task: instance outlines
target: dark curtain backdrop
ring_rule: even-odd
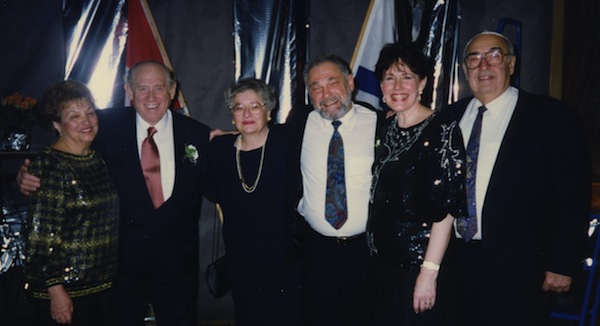
[[[600,1],[565,1],[565,32],[563,78],[563,99],[578,109],[583,120],[585,130],[591,150],[594,167],[595,182],[600,182],[600,61],[600,30],[597,19],[600,15]]]
[[[149,4],[187,101],[192,117],[214,128],[231,129],[231,118],[223,105],[223,90],[234,80],[233,1],[189,0],[148,0]],[[65,57],[61,11],[62,0],[0,0],[0,97],[16,91],[39,98],[47,85],[64,77]],[[521,1],[461,0],[460,49],[473,34],[485,29],[495,30],[500,18],[509,17],[523,22],[523,40],[521,74],[521,87],[532,92],[548,94],[549,84],[552,31],[552,1],[544,0]],[[593,25],[598,14],[598,0],[566,1],[566,14],[575,18],[566,20],[565,47],[564,99],[580,110],[593,146],[597,149],[599,131],[598,98],[600,92],[598,88],[598,27]],[[310,4],[310,39],[307,45],[311,56],[328,53],[335,53],[351,60],[369,2],[365,0],[312,0]],[[200,319],[205,320],[227,319],[233,316],[230,297],[213,299],[202,281],[199,293]],[[201,259],[203,267],[210,261],[213,207],[206,202],[200,223],[202,241]],[[469,94],[461,71],[459,97]],[[49,140],[39,137],[33,141],[41,144]],[[507,35],[512,38],[512,30],[507,30]],[[106,81],[108,87],[112,87],[112,81]],[[200,276],[203,282],[203,269]]]

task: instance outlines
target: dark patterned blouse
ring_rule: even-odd
[[[25,273],[29,288],[35,298],[48,298],[47,287],[63,283],[71,298],[96,293],[109,288],[116,270],[119,205],[117,192],[110,178],[104,162],[99,153],[93,152],[85,156],[78,156],[47,148],[30,164],[29,172],[41,178],[41,188],[30,196],[30,200],[26,233],[26,252]]]
[[[405,129],[398,127],[396,117],[389,119],[389,125],[379,144],[373,168],[373,179],[370,201],[370,213],[367,228],[369,245],[373,253],[377,253],[384,263],[394,266],[406,266],[410,269],[418,268],[422,263],[430,234],[432,223],[440,221],[450,214],[456,218],[464,217],[466,210],[464,179],[464,169],[465,155],[463,141],[458,122],[444,119],[440,113],[434,113],[419,124]]]

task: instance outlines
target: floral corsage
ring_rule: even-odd
[[[199,154],[197,148],[192,144],[186,144],[184,151],[185,149],[184,161],[188,160],[187,161],[195,165],[196,165],[199,157]]]

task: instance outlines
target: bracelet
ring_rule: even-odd
[[[440,267],[441,266],[430,261],[423,261],[423,263],[421,266],[431,271],[439,271]]]

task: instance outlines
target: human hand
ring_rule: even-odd
[[[240,132],[238,131],[224,131],[220,129],[217,128],[210,131],[209,140],[212,140],[215,136],[219,136],[229,134],[237,134]]]
[[[38,190],[40,186],[40,179],[33,175],[28,172],[28,168],[31,163],[29,159],[26,159],[21,167],[18,171],[16,180],[19,186],[19,191],[25,195],[29,195],[29,194]]]
[[[550,291],[558,293],[561,293],[569,291],[571,284],[571,277],[569,276],[559,274],[547,271],[545,273],[545,279],[543,285],[543,291]]]
[[[50,310],[52,319],[58,323],[65,324],[72,324],[73,305],[72,301],[62,284],[58,284],[60,285],[55,285],[48,288],[48,292],[50,296],[50,304],[51,302]]]
[[[420,272],[416,280],[413,296],[413,307],[416,314],[421,313],[427,310],[431,310],[435,304],[436,296],[436,281],[438,273],[437,271],[433,271],[426,268],[422,267]]]

